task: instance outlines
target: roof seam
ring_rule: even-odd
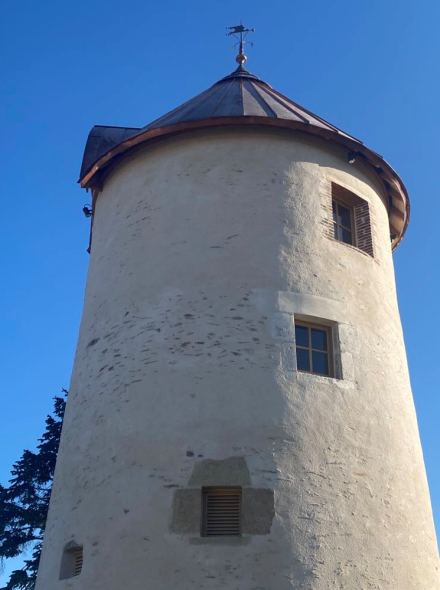
[[[245,82],[246,88],[253,97],[267,114],[273,118],[277,118],[275,111],[265,102],[256,89],[254,85],[251,81],[246,80]]]

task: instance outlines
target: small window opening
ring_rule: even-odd
[[[65,549],[63,553],[61,565],[60,575],[60,579],[64,579],[79,576],[82,570],[83,562],[83,547],[78,545],[73,545],[69,544]]]
[[[326,326],[311,324],[304,322],[295,322],[296,357],[297,361],[297,370],[320,375],[333,377],[334,373],[332,347],[332,331],[330,327]]]
[[[333,217],[332,222],[331,237],[341,242],[354,246],[359,249],[372,256],[374,255],[373,248],[370,210],[368,202],[347,189],[332,182],[332,213]]]
[[[202,536],[240,536],[241,532],[241,514],[242,492],[241,488],[237,487],[208,487],[202,489],[202,528],[201,532]]]
[[[333,199],[332,203],[333,211],[334,236],[337,240],[354,245],[353,218],[353,213],[352,209]]]

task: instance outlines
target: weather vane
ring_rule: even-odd
[[[241,66],[247,61],[247,57],[244,53],[244,47],[248,33],[255,32],[255,28],[247,28],[241,24],[240,25],[228,27],[228,36],[234,36],[238,39],[239,51],[236,57],[236,62]]]

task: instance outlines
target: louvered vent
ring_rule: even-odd
[[[241,532],[241,488],[233,487],[211,487],[202,489],[203,500],[202,531],[202,536],[239,536]]]
[[[72,576],[77,576],[81,573],[83,562],[83,549],[82,547],[78,547],[73,550],[72,549],[73,565],[73,569]]]
[[[68,543],[63,552],[60,571],[60,579],[66,579],[80,575],[82,570],[83,562],[83,547],[73,542]]]

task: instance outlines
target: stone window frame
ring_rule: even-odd
[[[322,220],[325,230],[326,237],[345,246],[362,252],[374,259],[373,234],[373,227],[371,209],[369,202],[348,188],[331,179],[327,184],[326,189],[324,192],[323,209],[324,215]],[[343,241],[335,237],[335,225],[333,217],[333,202],[343,205],[351,211],[352,217],[352,229],[353,243],[351,244]]]
[[[201,459],[194,462],[192,473],[186,485],[173,490],[172,509],[170,524],[170,532],[181,535],[189,535],[193,544],[223,544],[244,545],[248,543],[252,535],[269,535],[275,515],[275,504],[274,489],[270,487],[258,487],[253,485],[245,458],[241,456],[233,456],[222,459]],[[213,536],[205,537],[201,536],[202,502],[202,488],[223,488],[228,487],[241,488],[241,536]],[[193,461],[194,457],[190,457],[187,461]]]

